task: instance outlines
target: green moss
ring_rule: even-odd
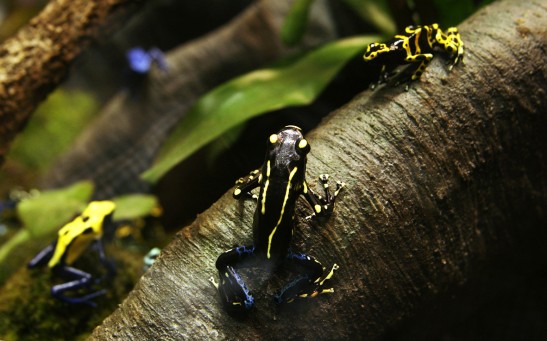
[[[92,96],[80,91],[68,91],[61,88],[49,96],[40,106],[30,119],[24,131],[15,140],[8,157],[16,160],[27,168],[35,170],[42,170],[48,167],[57,156],[70,147],[75,139],[92,117],[99,107]]]
[[[93,300],[98,304],[97,308],[61,302],[50,295],[51,286],[62,282],[63,280],[51,274],[47,268],[29,270],[23,267],[11,277],[0,291],[0,313],[3,317],[0,321],[0,339],[7,341],[12,340],[44,340],[63,339],[68,340],[83,339],[114,310],[132,288],[141,274],[142,260],[142,254],[136,254],[125,250],[109,247],[107,251],[115,260],[117,267],[117,275],[111,280],[100,284],[101,288],[108,289],[107,294]],[[91,253],[80,260],[75,264],[79,269],[100,275],[101,269],[96,269],[97,260],[95,254]]]

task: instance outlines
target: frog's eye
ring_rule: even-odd
[[[375,49],[375,43],[372,43],[368,45],[365,53],[365,56],[370,56],[370,55]]]
[[[375,59],[379,53],[385,52],[386,49],[389,50],[385,44],[376,43],[372,43],[370,44],[369,44],[366,51],[364,55],[364,59],[368,61]]]
[[[276,143],[278,139],[278,135],[276,134],[272,134],[271,136],[270,134],[269,141],[271,144],[275,144]]]
[[[305,152],[303,153],[308,153],[310,151],[310,147],[309,144],[306,139],[302,139],[297,143],[298,150]]]

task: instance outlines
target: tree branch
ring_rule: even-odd
[[[228,193],[175,237],[118,309],[92,333],[94,339],[247,339],[270,338],[343,338],[378,339],[401,322],[419,315],[433,303],[448,297],[502,255],[536,255],[542,252],[536,240],[545,240],[545,208],[547,204],[547,138],[543,129],[547,125],[545,91],[547,68],[544,62],[547,10],[541,1],[496,1],[459,26],[466,45],[466,64],[447,73],[441,58],[436,58],[418,83],[407,93],[398,88],[384,88],[360,94],[350,103],[328,117],[319,128],[308,135],[312,150],[308,165],[309,177],[326,171],[349,184],[332,219],[319,231],[310,230],[302,219],[304,206],[299,209],[299,228],[296,247],[315,256],[325,264],[339,263],[334,294],[292,304],[279,310],[271,300],[271,294],[288,279],[284,275],[266,279],[258,272],[252,272],[250,285],[257,300],[257,309],[247,318],[236,319],[223,312],[217,293],[207,279],[217,274],[213,263],[220,252],[230,247],[250,242],[254,204],[235,202]]]
[[[0,114],[0,165],[14,137],[24,126],[33,110],[64,78],[72,62],[98,33],[99,29],[107,23],[115,21],[122,9],[126,9],[132,4],[143,1],[127,0],[98,1],[76,0],[56,0],[50,2],[39,15],[34,18],[14,36],[0,45]]]

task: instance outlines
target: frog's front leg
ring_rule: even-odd
[[[72,281],[65,283],[53,286],[51,290],[51,295],[58,299],[69,303],[78,304],[86,304],[93,307],[96,307],[96,303],[92,301],[93,298],[105,294],[106,290],[101,290],[78,297],[71,297],[64,295],[68,291],[73,291],[82,288],[91,286],[94,283],[93,278],[89,273],[83,271],[72,267],[64,266],[57,266],[54,270],[55,272],[64,277],[75,278]]]
[[[241,178],[236,181],[236,188],[234,189],[233,196],[236,199],[240,199],[243,194],[248,198],[251,198],[258,201],[258,196],[251,193],[252,190],[256,188],[260,185],[260,171],[257,169],[250,172],[248,176]]]
[[[320,294],[327,293],[333,293],[334,289],[328,284],[334,273],[338,268],[338,264],[334,264],[329,272],[325,272],[325,269],[321,263],[312,257],[302,253],[294,253],[290,251],[287,257],[286,263],[289,268],[300,273],[295,279],[280,290],[275,294],[274,299],[277,303],[289,303],[298,298],[312,298]]]
[[[309,216],[305,219],[310,220],[315,216],[327,218],[331,215],[334,209],[335,200],[338,195],[340,191],[346,184],[342,182],[337,182],[335,191],[331,192],[328,184],[329,176],[328,174],[322,174],[319,176],[319,180],[321,183],[324,191],[325,197],[316,194],[304,181],[304,188],[303,192],[306,199],[313,209],[314,212]]]
[[[216,267],[219,273],[219,278],[218,289],[222,299],[223,303],[228,311],[233,312],[244,312],[252,308],[254,304],[254,299],[241,276],[237,273],[236,269],[250,266],[252,262],[256,259],[255,248],[247,246],[239,246],[222,253],[218,258],[216,262]]]
[[[56,244],[56,240],[49,245],[40,251],[28,264],[28,268],[32,269],[33,268],[46,265],[49,261],[53,255],[55,248]]]
[[[97,240],[93,243],[92,248],[95,249],[99,256],[99,259],[101,263],[107,271],[105,275],[101,278],[95,281],[98,283],[102,281],[104,279],[110,278],[114,276],[116,272],[116,268],[114,263],[107,257],[105,252],[104,250],[104,246],[102,240],[98,239],[100,240]]]

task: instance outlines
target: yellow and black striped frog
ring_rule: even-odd
[[[449,71],[454,66],[463,61],[464,51],[464,44],[456,27],[451,27],[444,31],[440,28],[438,24],[431,25],[417,26],[410,26],[406,28],[404,34],[397,35],[391,40],[385,43],[373,43],[369,44],[363,57],[365,61],[378,68],[380,75],[377,83],[379,84],[393,80],[393,85],[405,83],[407,91],[411,82],[419,79],[437,51],[443,52],[449,56],[450,60]],[[411,65],[395,77],[395,70],[398,66],[407,64]],[[373,89],[377,84],[372,84]]]

